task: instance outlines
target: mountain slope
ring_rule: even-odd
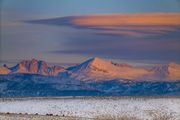
[[[80,79],[88,79],[89,77],[97,80],[104,79],[113,79],[117,78],[130,79],[137,79],[141,76],[152,73],[143,68],[134,67],[127,64],[121,64],[113,63],[112,61],[104,60],[100,58],[93,58],[89,60],[88,60],[81,64],[70,68],[67,70],[69,70],[73,73],[77,74],[77,77]]]
[[[140,67],[135,67],[127,64],[123,64],[113,63],[112,61],[104,60],[100,58],[93,58],[86,61],[79,65],[68,68],[69,71],[76,75],[76,79],[84,80],[88,80],[92,79],[97,80],[105,80],[120,79],[139,80],[180,80],[180,66],[179,64],[171,63],[167,65],[162,65],[156,66],[151,69],[144,68]]]
[[[171,63],[170,65],[169,63],[168,72],[168,78],[170,79],[174,79],[179,80],[180,78],[180,65],[179,64]]]
[[[78,65],[73,66],[66,69],[62,67],[58,66],[48,66],[46,62],[42,61],[39,61],[35,59],[29,60],[24,60],[19,63],[13,67],[10,68],[5,65],[4,66],[0,68],[0,74],[14,74],[18,73],[23,74],[21,73],[36,74],[49,76],[53,76],[57,75],[63,77],[63,79],[70,79],[72,78],[78,80],[111,80],[116,79],[123,80],[121,79],[134,80],[180,80],[180,65],[178,64],[172,63],[165,65],[157,65],[152,68],[135,67],[124,63],[122,64],[115,63],[111,61],[102,59],[97,57],[88,60]]]
[[[153,73],[154,74],[150,77],[165,79],[166,80],[180,80],[180,65],[175,63],[171,63],[166,65],[161,65],[153,67],[151,70]]]
[[[0,67],[0,74],[9,74],[10,72],[10,71],[5,64],[4,66]]]
[[[180,96],[180,64],[171,63],[167,65],[159,65],[154,67],[150,69],[138,67],[134,67],[130,65],[126,64],[120,64],[111,62],[113,61],[104,60],[100,58],[92,58],[78,65],[73,66],[66,69],[56,66],[49,67],[44,61],[39,61],[34,59],[30,60],[26,60],[22,61],[13,67],[9,68],[5,65],[0,68],[0,74],[6,74],[4,75],[0,75],[0,97],[7,96],[89,96],[126,96],[150,96],[148,95],[157,96]]]
[[[81,81],[72,79],[68,79],[62,80],[61,77],[57,76],[47,76],[31,74],[13,74],[9,75],[0,75],[0,97],[5,97],[9,96],[10,97],[14,96],[18,97],[23,96],[23,97],[28,96],[32,97],[33,96],[158,96],[180,96],[180,81],[141,81],[127,80],[119,81],[119,79],[115,80],[93,81],[86,82],[88,81]]]
[[[9,74],[20,73],[26,73],[33,74],[48,75],[56,75],[60,72],[64,71],[65,70],[64,68],[59,66],[55,66],[49,67],[45,61],[39,61],[35,59],[31,59],[33,60],[24,60],[19,63],[16,65],[10,68],[6,68],[10,71],[6,74],[11,73]]]

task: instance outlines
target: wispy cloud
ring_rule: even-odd
[[[133,25],[180,25],[179,18],[180,20],[180,14],[178,13],[138,13],[136,14],[104,14],[90,15],[84,16],[74,17],[71,22],[76,25],[83,26],[116,26]]]
[[[177,31],[180,27],[180,21],[179,23],[180,18],[180,14],[178,13],[138,13],[134,14],[98,14],[94,15],[74,16],[64,17],[60,18],[44,19],[41,20],[27,21],[31,23],[45,24],[54,25],[67,26],[84,29],[93,29],[95,34],[114,35],[122,35],[127,36],[140,37],[165,34],[169,32],[172,32]]]

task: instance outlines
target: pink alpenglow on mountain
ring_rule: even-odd
[[[49,75],[57,75],[61,72],[64,72],[66,70],[62,67],[60,66],[51,66],[53,67],[49,67],[49,73],[48,71]]]
[[[180,79],[180,65],[179,64],[171,63],[168,65],[168,70],[167,75],[168,79],[173,79],[171,80],[176,79],[178,79],[176,80]]]
[[[0,74],[9,74],[10,72],[10,71],[6,66],[2,66],[1,68],[0,66]]]
[[[60,66],[48,66],[46,62],[42,61],[39,61],[35,59],[29,60],[24,60],[17,64],[16,66],[9,68],[6,66],[1,67],[0,70],[0,74],[11,74],[22,73],[37,74],[49,76],[53,76],[57,75],[64,76],[66,73],[66,77],[70,77],[75,79],[78,80],[84,80],[82,81],[89,80],[110,80],[117,79],[138,80],[180,80],[180,65],[175,63],[171,63],[166,65],[158,65],[150,69],[145,68],[141,67],[135,67],[125,63],[121,64],[115,63],[111,61],[102,59],[97,57],[88,60],[78,65],[73,66],[66,69]]]
[[[165,65],[161,66],[160,68],[159,67],[159,66],[154,68],[154,69],[149,69],[140,67],[136,67],[126,64],[122,63],[124,64],[113,63],[112,61],[104,60],[100,58],[95,58],[88,60],[85,62],[76,66],[72,67],[69,69],[72,73],[76,74],[77,78],[77,79],[84,80],[94,79],[97,80],[104,80],[121,79],[140,80],[180,80],[180,69],[178,64],[175,64],[172,70],[172,65]],[[162,69],[161,68],[162,67],[162,68],[166,67],[167,66],[169,71]],[[159,68],[161,70],[157,71],[156,69]]]
[[[110,62],[112,61],[105,60],[98,58],[93,58],[79,65],[73,69],[72,68],[72,72],[78,74],[79,79],[93,78],[98,80],[99,79],[107,80],[112,79],[120,78],[127,79],[135,79],[139,77],[145,75],[149,73],[146,69],[140,68],[136,68],[129,65],[121,64],[117,64]]]
[[[8,74],[23,73],[35,74],[46,75],[56,75],[60,72],[65,70],[64,69],[63,67],[55,66],[51,67],[47,66],[47,63],[43,61],[39,61],[35,59],[31,59],[33,60],[24,60],[19,63],[13,67],[9,68],[5,67],[7,68],[3,67],[3,68],[4,69],[0,68],[0,74]]]
[[[150,77],[149,75],[150,78],[155,79],[160,78],[166,80],[180,80],[180,65],[175,63],[171,63],[166,65],[161,65],[153,67],[150,71],[154,72],[153,73]]]

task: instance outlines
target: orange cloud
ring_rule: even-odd
[[[180,25],[180,13],[139,13],[135,14],[108,14],[90,15],[74,17],[71,22],[72,24],[80,26],[115,26],[132,25]]]
[[[180,13],[133,13],[129,14],[96,14],[92,15],[74,16],[70,16],[59,18],[48,19],[42,20],[31,21],[29,22],[43,24],[57,25],[68,26],[76,28],[89,29],[93,29],[93,33],[104,35],[115,35],[131,37],[142,37],[155,36],[162,35],[170,33],[174,33],[175,34],[179,33],[180,27]]]
[[[141,37],[154,35],[161,34],[165,34],[169,32],[176,32],[180,25],[180,13],[135,13],[137,14],[132,13],[130,14],[103,14],[89,15],[72,17],[71,20],[71,24],[77,26],[85,27],[89,28],[93,28],[97,31],[93,31],[98,34],[113,35],[123,35],[128,36]]]
[[[177,30],[177,28],[176,27],[164,26],[116,26],[118,27],[114,26],[101,26],[96,28],[100,28],[94,32],[98,33],[96,34],[111,35],[121,35],[133,37],[138,37],[151,36],[156,35],[165,34],[169,32],[176,32]]]
[[[96,32],[98,34],[111,35],[119,35],[130,36],[133,37],[131,36],[136,37],[142,37],[145,35],[139,32],[131,31],[123,31],[109,30],[101,30]]]

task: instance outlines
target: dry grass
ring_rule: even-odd
[[[173,113],[166,112],[161,110],[155,110],[151,111],[147,111],[148,115],[151,120],[177,120],[178,118],[176,119]],[[135,116],[130,115],[127,113],[124,114],[119,116],[104,115],[98,116],[92,120],[142,120],[142,117],[141,119]]]
[[[125,115],[117,116],[103,115],[102,116],[98,116],[95,118],[93,119],[96,120],[140,120],[137,118],[138,117]]]
[[[175,118],[173,114],[172,113],[162,112],[164,111],[159,111],[155,110],[157,111],[149,111],[149,114],[152,118],[152,120],[175,120]]]
[[[98,116],[94,118],[87,118],[75,117],[67,116],[51,115],[45,115],[29,114],[25,114],[27,113],[22,114],[6,113],[0,113],[0,120],[145,120],[141,118],[141,119],[135,116],[130,115],[125,113],[121,115],[117,116],[105,115]],[[148,115],[150,116],[151,120],[175,120],[175,116],[173,114],[160,111],[147,111]],[[177,117],[176,120],[178,120]]]

